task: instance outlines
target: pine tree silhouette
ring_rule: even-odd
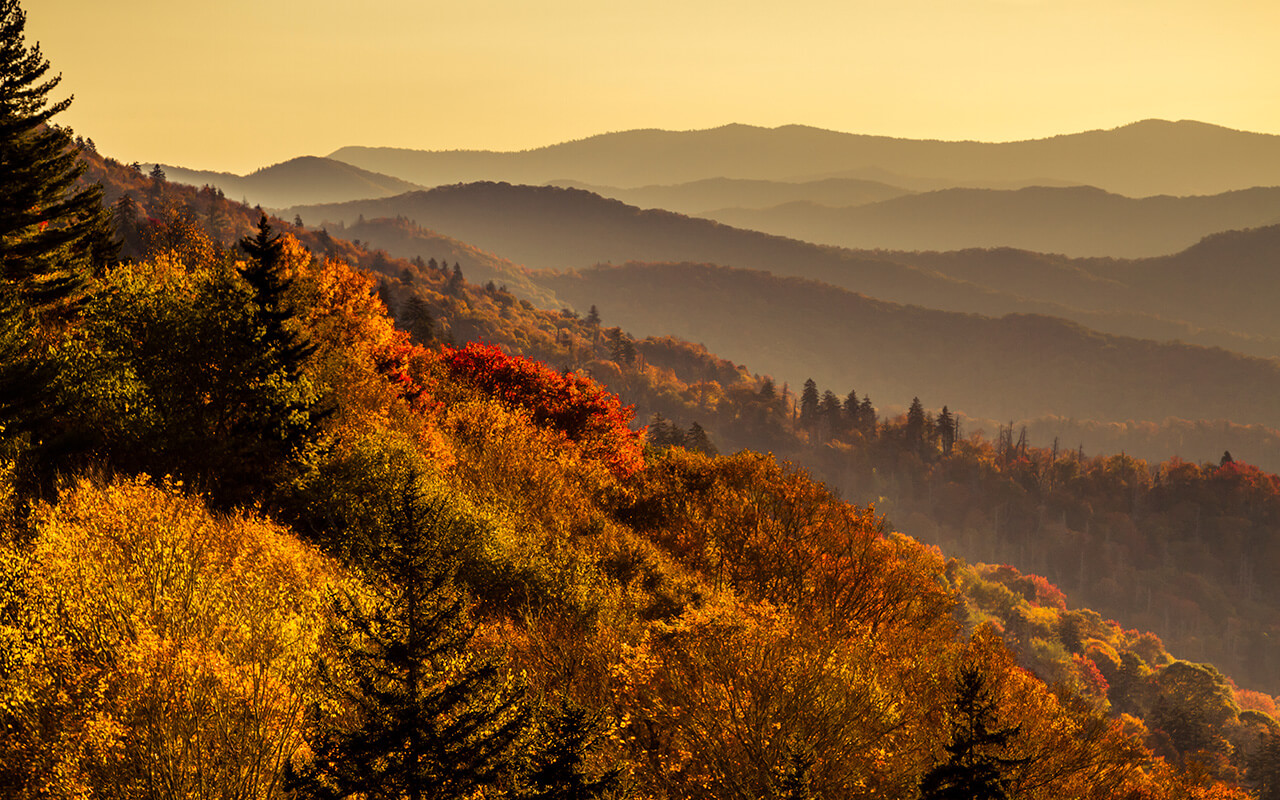
[[[474,657],[467,649],[475,628],[468,618],[466,597],[452,582],[456,553],[448,549],[466,524],[445,495],[428,495],[411,476],[390,509],[388,531],[373,559],[388,594],[372,609],[348,598],[334,604],[338,615],[347,621],[347,630],[338,636],[338,661],[322,670],[331,692],[349,707],[350,726],[324,731],[312,747],[314,758],[308,765],[290,767],[285,786],[300,798],[437,799],[470,797],[477,788],[499,784],[510,769],[514,745],[527,723],[527,714],[493,662]]]

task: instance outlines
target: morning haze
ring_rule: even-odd
[[[1009,141],[1113,127],[1148,118],[1202,120],[1241,130],[1280,133],[1280,106],[1257,99],[1280,96],[1280,67],[1272,35],[1280,28],[1280,6],[1248,0],[1153,2],[1149,0],[903,0],[899,3],[802,0],[782,5],[713,1],[622,4],[560,0],[531,4],[517,0],[382,0],[357,6],[339,2],[267,3],[239,0],[197,4],[128,0],[42,0],[30,4],[28,33],[64,75],[64,89],[79,96],[64,120],[125,160],[153,161],[242,174],[299,155],[324,155],[346,145],[512,150],[538,147],[604,132],[656,127],[673,130],[705,129],[735,122],[771,127],[799,123],[838,131],[915,138]]]

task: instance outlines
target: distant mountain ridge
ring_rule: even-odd
[[[696,131],[637,130],[611,133],[519,152],[465,151],[429,151],[381,147],[344,147],[330,154],[330,158],[428,186],[489,180],[536,184],[562,180],[621,187],[679,183],[717,177],[776,180],[817,179],[879,170],[917,178],[940,179],[953,185],[1037,181],[1089,185],[1127,196],[1214,194],[1257,186],[1280,185],[1280,136],[1239,131],[1195,121],[1148,120],[1109,130],[1098,130],[1025,141],[997,143],[905,139],[844,133],[797,125],[769,129],[738,124]]]
[[[846,207],[872,203],[912,194],[913,190],[878,181],[853,178],[830,178],[803,182],[722,178],[709,178],[687,183],[626,188],[594,185],[571,181],[553,181],[550,185],[566,188],[577,188],[641,208],[659,208],[679,213],[702,216],[711,210],[727,207],[764,209],[788,202],[805,201],[825,206]]]
[[[422,188],[418,185],[392,176],[379,174],[333,159],[310,156],[304,156],[261,169],[244,176],[218,172],[191,170],[176,166],[161,165],[168,180],[195,186],[209,185],[220,189],[229,197],[270,208],[279,208],[307,203],[339,202],[396,195]]]
[[[904,404],[927,387],[926,403],[977,417],[1021,419],[1050,414],[1066,418],[1121,422],[1128,420],[1217,419],[1275,427],[1280,420],[1280,361],[1246,357],[1218,349],[1108,335],[1062,319],[1020,313],[996,318],[887,303],[814,281],[704,264],[630,263],[536,277],[577,308],[594,304],[606,319],[637,335],[669,335],[700,343],[721,357],[741,362],[797,386],[809,377],[842,395],[851,389],[871,394],[878,403]]]
[[[1030,187],[1014,190],[956,188],[905,196],[844,208],[827,207],[810,202],[792,202],[768,208],[733,208],[708,211],[699,215],[731,225],[818,243],[861,249],[934,250],[944,251],[983,247],[1007,247],[1079,257],[1138,258],[1170,254],[1186,249],[1208,235],[1225,230],[1280,224],[1280,187],[1257,187],[1208,196],[1174,197],[1165,195],[1135,199],[1084,186],[1067,187]]]
[[[1280,228],[1217,236],[1186,254],[1150,260],[1072,259],[1008,249],[951,254],[839,249],[738,228],[660,210],[643,210],[578,189],[485,183],[445,187],[378,200],[291,208],[313,224],[400,216],[533,269],[567,270],[627,261],[713,263],[814,279],[883,300],[940,309],[998,316],[1016,312],[1062,317],[1110,333],[1162,340],[1177,339],[1265,356],[1280,356],[1280,317],[1275,316],[1270,299],[1280,294],[1280,273],[1266,266],[1280,256]],[[1184,293],[1163,278],[1162,271],[1175,265],[1195,289]],[[1234,280],[1231,266],[1236,259],[1248,266],[1247,276]]]

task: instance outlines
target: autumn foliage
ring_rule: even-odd
[[[559,431],[582,448],[584,453],[603,462],[618,478],[632,475],[643,468],[643,431],[630,429],[631,409],[623,406],[617,396],[591,380],[573,373],[560,373],[539,362],[505,354],[495,346],[473,343],[461,348],[445,348],[442,358],[451,378],[474,387],[511,406],[528,410],[536,423]]]
[[[720,457],[675,446],[647,451],[626,405],[593,380],[487,346],[414,343],[395,327],[374,277],[283,237],[281,318],[267,325],[237,256],[181,231],[147,258],[93,275],[80,314],[44,334],[62,401],[34,433],[0,435],[0,794],[10,798],[169,797],[304,798],[348,789],[411,795],[441,755],[487,753],[477,770],[421,796],[540,797],[555,787],[579,787],[585,796],[664,798],[881,797],[909,800],[974,766],[997,770],[991,781],[1028,800],[1232,798],[1268,787],[1272,697],[1239,692],[1215,669],[1172,658],[1158,639],[1074,608],[1053,583],[1010,567],[970,565],[894,530],[877,508],[849,504],[803,469],[755,451]],[[622,362],[602,360],[590,322],[549,314],[539,318],[601,373],[638,385],[677,369],[697,371],[704,354],[686,347],[670,366],[647,367],[619,330],[610,334]],[[442,303],[526,312],[510,295],[404,266],[412,286]],[[777,397],[740,398],[711,380],[673,384],[671,398],[738,409],[742,426],[770,420]],[[254,346],[277,323],[308,343],[292,360],[264,361]],[[1243,505],[1267,492],[1267,480],[1242,468],[1186,480],[1227,482]],[[330,761],[342,752],[370,753],[367,763],[394,773],[378,786]],[[1122,458],[1096,478],[1130,498],[1139,473]],[[727,382],[736,370],[706,361]]]

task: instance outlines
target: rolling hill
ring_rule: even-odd
[[[259,170],[245,176],[226,173],[189,170],[177,166],[161,165],[168,179],[175,182],[198,186],[210,185],[220,189],[229,197],[270,208],[278,208],[306,203],[337,202],[401,194],[421,187],[400,179],[368,171],[352,165],[326,158],[306,156],[297,158]]]
[[[1162,340],[1177,339],[1265,356],[1280,356],[1280,329],[1266,304],[1279,277],[1264,267],[1280,250],[1280,235],[1251,232],[1229,237],[1235,254],[1220,253],[1212,243],[1166,261],[1075,260],[1011,250],[971,251],[956,255],[891,251],[855,251],[812,244],[658,210],[643,210],[578,189],[484,183],[444,187],[379,200],[290,208],[308,221],[352,224],[361,218],[402,217],[534,269],[564,270],[631,261],[714,263],[809,278],[891,302],[996,316],[1023,312],[1060,317],[1111,333]],[[1215,300],[1199,306],[1194,293],[1180,296],[1159,278],[1167,263],[1201,276],[1198,285]],[[1223,270],[1250,251],[1249,281],[1222,281]]]
[[[853,386],[885,403],[905,403],[923,387],[929,387],[926,402],[978,417],[1024,419],[1047,414],[1105,421],[1184,419],[1226,419],[1242,424],[1280,425],[1280,363],[1216,349],[1106,335],[1064,320],[1032,315],[1010,315],[994,318],[886,303],[812,281],[702,264],[630,264],[556,275],[539,274],[539,281],[579,308],[594,304],[606,319],[638,335],[671,335],[701,343],[721,357],[743,362],[797,386],[809,377],[841,394]]]
[[[631,189],[575,183],[571,181],[554,182],[550,185],[582,189],[641,208],[658,208],[685,214],[706,216],[708,210],[728,207],[747,208],[766,208],[789,202],[808,202],[823,206],[846,207],[882,201],[912,193],[913,191],[878,181],[849,178],[831,178],[814,181],[788,181],[711,178],[682,184],[645,186]]]

